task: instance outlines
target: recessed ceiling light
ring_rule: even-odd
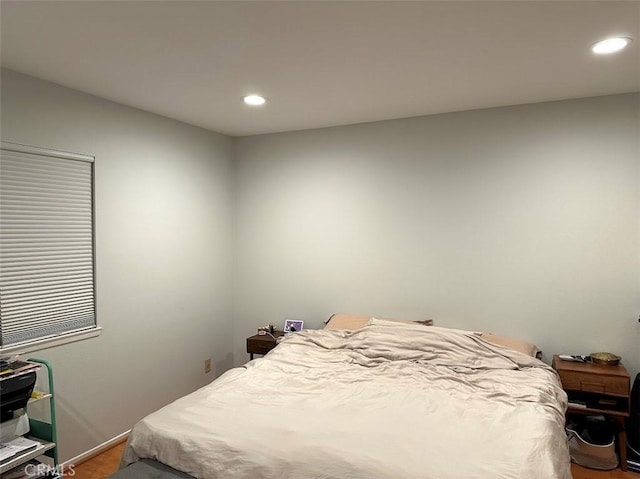
[[[245,104],[253,106],[258,106],[262,105],[266,102],[265,98],[259,95],[252,94],[243,97],[243,100]]]
[[[608,54],[612,53],[617,52],[623,49],[632,42],[631,38],[623,37],[615,37],[613,38],[609,38],[596,43],[591,48],[592,52],[596,54]]]

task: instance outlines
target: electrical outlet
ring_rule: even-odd
[[[204,361],[204,372],[206,373],[210,373],[211,371],[211,359],[209,358]]]

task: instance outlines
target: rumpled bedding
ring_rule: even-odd
[[[564,428],[565,395],[554,370],[535,358],[485,341],[474,333],[442,328],[406,325],[377,320],[357,331],[331,330],[311,330],[291,334],[266,356],[229,371],[210,384],[147,416],[132,429],[121,466],[149,457],[200,479],[243,478],[349,479],[402,478],[441,479],[571,479],[569,456]]]

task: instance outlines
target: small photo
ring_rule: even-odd
[[[301,320],[291,320],[289,319],[285,321],[284,330],[285,333],[294,332],[298,332],[302,331],[303,327],[303,321]]]

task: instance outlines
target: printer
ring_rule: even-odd
[[[34,369],[25,371],[0,377],[0,442],[7,442],[18,436],[22,436],[29,432],[29,423],[27,415],[22,411],[26,406],[30,398],[36,382],[36,372]]]

